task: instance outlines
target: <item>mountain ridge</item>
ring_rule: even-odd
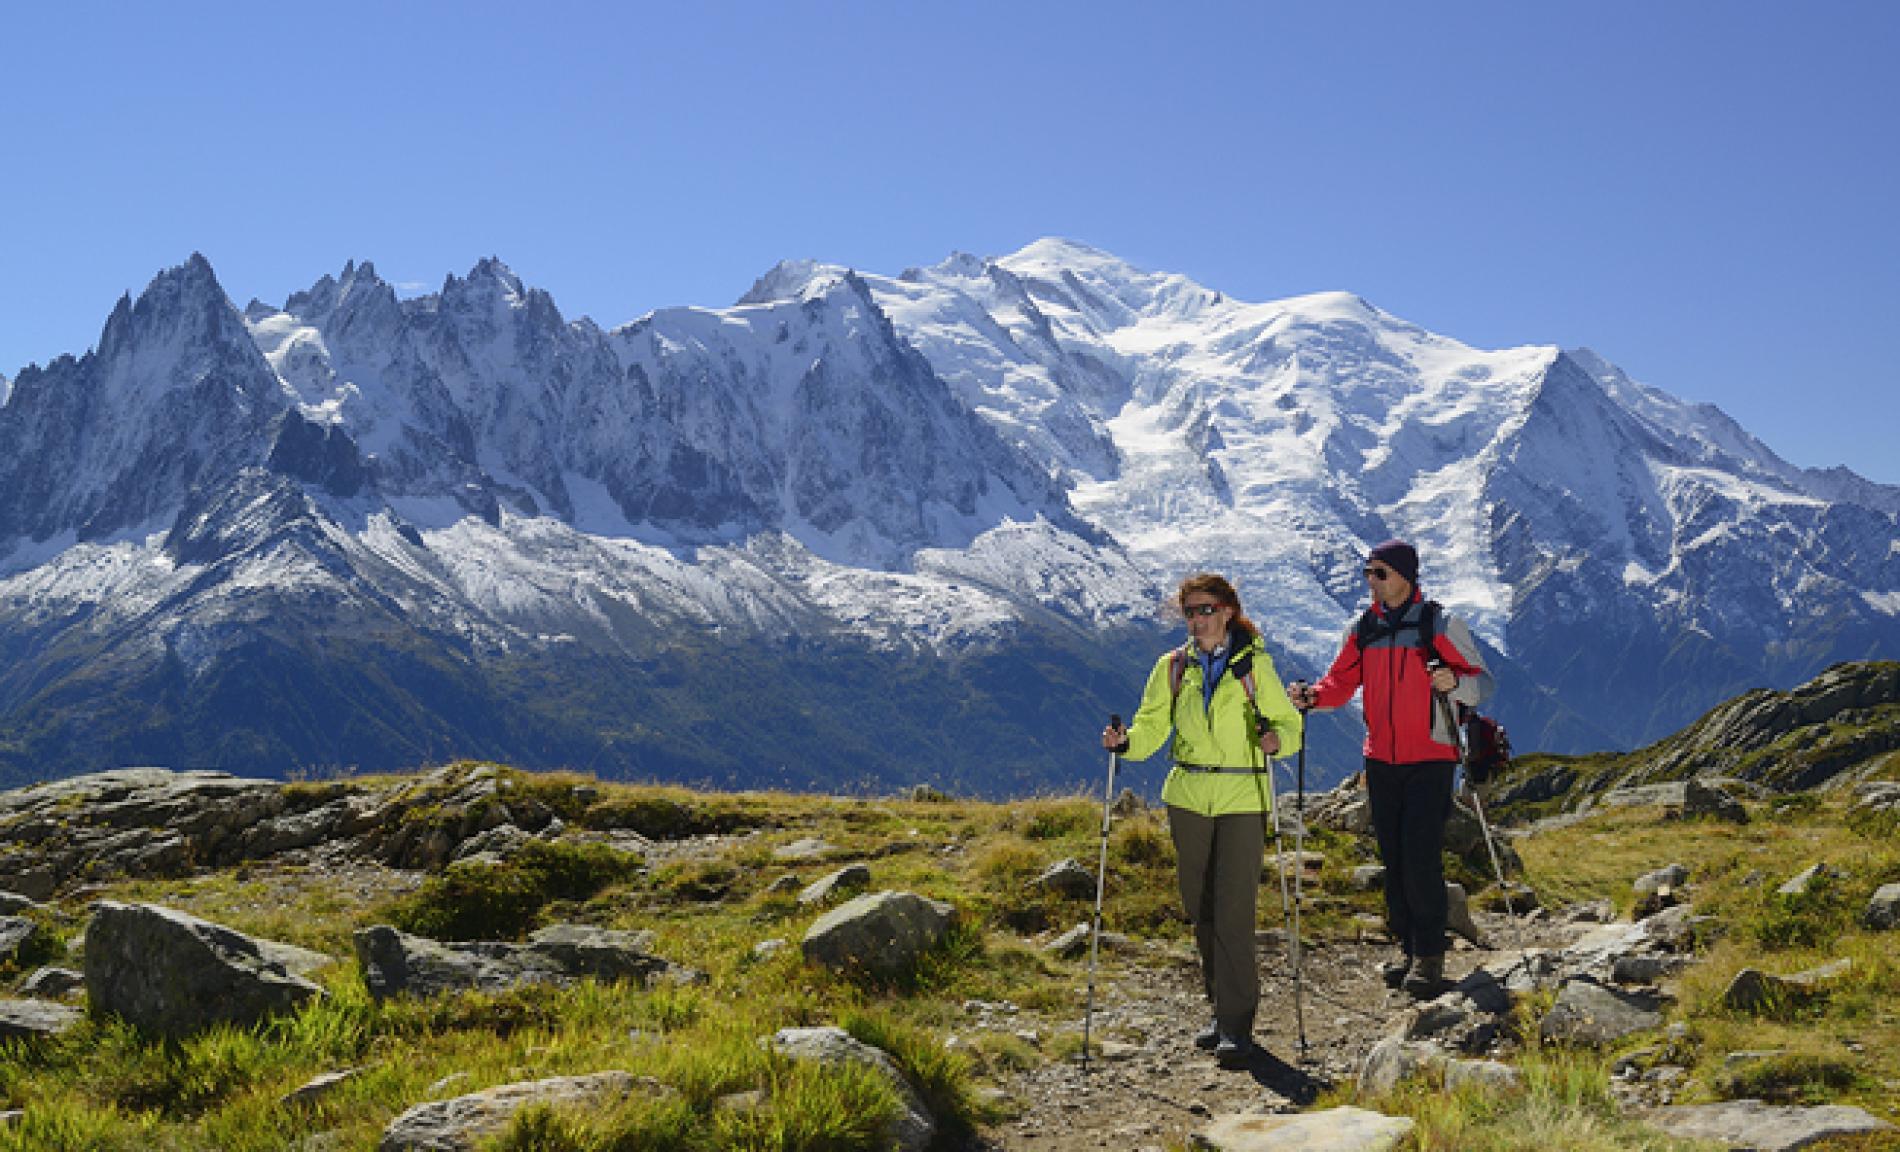
[[[615,723],[586,679],[615,682],[613,711],[656,700],[644,679],[682,628],[692,651],[746,650],[763,682],[829,653],[840,681],[787,730],[807,744],[882,682],[863,653],[902,651],[979,708],[978,741],[1021,749],[998,775],[1048,782],[1067,774],[1051,720],[1125,711],[1149,661],[1169,640],[1159,611],[1169,585],[1202,567],[1233,574],[1287,677],[1319,672],[1364,596],[1357,566],[1371,542],[1402,534],[1421,546],[1424,590],[1468,617],[1505,685],[1496,706],[1524,746],[1572,751],[1645,742],[1727,694],[1900,648],[1900,584],[1885,571],[1900,519],[1900,491],[1846,474],[1793,468],[1716,409],[1677,402],[1586,348],[1471,349],[1338,291],[1253,304],[1053,238],[997,259],[960,254],[891,277],[807,260],[776,264],[730,309],[665,308],[609,330],[561,311],[493,256],[409,301],[356,260],[273,306],[233,307],[200,255],[114,308],[98,351],[21,371],[0,416],[0,648],[20,667],[0,677],[0,724],[36,732],[10,763],[79,763],[57,736],[87,693],[44,693],[91,658],[117,670],[117,690],[81,677],[101,702],[128,696],[161,732],[168,699],[190,699],[193,677],[165,671],[182,635],[195,667],[247,649],[243,629],[273,597],[312,634],[279,634],[267,664],[287,701],[312,640],[377,635],[336,699],[364,701],[388,662],[463,684],[446,718],[413,683],[393,711],[442,740],[475,710],[521,709],[518,675],[594,702],[507,755],[528,764],[613,742]],[[709,761],[699,739],[653,735],[672,754],[618,764],[626,772],[744,771],[746,741],[732,733]],[[1319,724],[1327,774],[1351,767],[1350,717]],[[280,770],[330,756],[256,732]],[[816,750],[798,753],[805,779],[858,770]],[[653,731],[693,728],[697,706],[671,701]],[[1057,650],[1084,666],[1082,694],[1040,654]],[[901,778],[909,753],[886,748],[872,777]],[[974,652],[1008,670],[975,683]],[[717,699],[710,669],[686,677]],[[29,714],[57,696],[61,721]]]

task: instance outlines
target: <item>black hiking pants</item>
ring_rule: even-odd
[[[1177,852],[1179,890],[1185,914],[1193,925],[1207,998],[1222,1034],[1238,1039],[1250,1036],[1260,993],[1255,951],[1257,895],[1262,871],[1265,832],[1261,813],[1241,813],[1208,817],[1171,805],[1167,809],[1170,831]]]
[[[1433,957],[1445,953],[1448,910],[1442,855],[1456,763],[1452,761],[1393,764],[1369,758],[1365,760],[1365,776],[1373,826],[1384,870],[1384,891],[1389,929],[1409,957]]]

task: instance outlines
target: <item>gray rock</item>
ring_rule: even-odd
[[[1746,809],[1740,800],[1732,795],[1728,786],[1729,782],[1718,778],[1693,777],[1685,783],[1682,810],[1684,817],[1706,817],[1744,825],[1749,819]]]
[[[1350,879],[1351,889],[1358,891],[1376,891],[1383,887],[1385,872],[1383,865],[1360,865],[1353,869]]]
[[[1851,972],[1852,962],[1844,959],[1787,977],[1765,973],[1750,966],[1736,973],[1723,994],[1721,1002],[1725,1008],[1735,1011],[1754,1013],[1800,1004],[1824,995]]]
[[[1611,966],[1610,979],[1614,984],[1652,985],[1685,967],[1693,959],[1687,956],[1671,954],[1653,955],[1630,955],[1618,957]]]
[[[1306,807],[1306,819],[1314,826],[1363,836],[1371,831],[1370,807],[1366,792],[1354,781],[1348,780],[1330,792],[1309,798]]]
[[[1387,1036],[1373,1045],[1361,1067],[1357,1083],[1357,1095],[1360,1100],[1375,1099],[1385,1095],[1416,1073],[1447,1058],[1445,1052],[1436,1045],[1429,1042],[1408,1040],[1401,1036]]]
[[[822,839],[806,837],[773,849],[773,858],[783,861],[808,861],[820,858],[831,849],[831,845]]]
[[[1456,992],[1450,992],[1420,1006],[1411,1013],[1403,1034],[1406,1040],[1421,1040],[1434,1038],[1458,1031],[1472,1022],[1474,1011],[1471,1002]]]
[[[563,974],[569,977],[589,976],[602,981],[627,980],[644,981],[664,973],[669,967],[668,962],[651,954],[653,933],[643,931],[634,932],[610,930],[577,924],[558,924],[539,929],[531,935],[527,945],[528,951],[549,958]]]
[[[1777,894],[1784,896],[1796,896],[1805,895],[1816,882],[1824,877],[1836,881],[1846,879],[1850,876],[1846,871],[1834,868],[1824,863],[1816,863],[1790,879],[1777,888]]]
[[[0,1000],[0,1040],[41,1039],[57,1036],[78,1024],[83,1017],[81,1010],[70,1006],[38,1000],[7,1000]]]
[[[1074,960],[1087,955],[1091,948],[1091,931],[1089,923],[1081,923],[1062,933],[1043,948],[1045,952],[1063,959]],[[1100,935],[1098,946],[1102,952],[1126,951],[1132,948],[1132,940],[1125,935],[1103,931]]]
[[[1586,923],[1603,924],[1613,922],[1616,918],[1616,911],[1614,903],[1606,898],[1602,898],[1569,906],[1557,914],[1557,922],[1567,924]]]
[[[19,954],[37,933],[38,929],[33,921],[20,917],[0,916],[0,964],[13,963]]]
[[[0,916],[15,916],[23,912],[43,907],[35,901],[11,891],[0,890]],[[0,884],[7,882],[0,879]]]
[[[769,896],[779,896],[793,894],[802,889],[803,883],[795,873],[787,873],[780,876],[764,889],[764,893]]]
[[[1661,998],[1652,993],[1612,989],[1587,979],[1574,979],[1563,985],[1555,1004],[1540,1024],[1540,1036],[1547,1043],[1609,1044],[1633,1034],[1662,1027]]]
[[[1637,925],[1643,935],[1648,950],[1660,949],[1672,953],[1686,953],[1693,949],[1698,933],[1713,923],[1713,918],[1696,916],[1690,905],[1677,905],[1645,918]]]
[[[1318,1112],[1277,1115],[1252,1113],[1215,1117],[1195,1139],[1195,1147],[1215,1152],[1388,1152],[1410,1134],[1416,1122],[1408,1117],[1393,1117],[1349,1106],[1342,1106]]]
[[[1047,869],[1032,882],[1033,887],[1073,899],[1091,899],[1095,894],[1097,883],[1095,874],[1070,857],[1058,862]]]
[[[356,931],[352,936],[356,957],[368,990],[377,1001],[399,994],[427,997],[465,989],[498,991],[528,983],[560,983],[566,975],[552,957],[532,952],[517,944],[494,942],[443,943],[404,933],[390,926],[380,925]]]
[[[314,1077],[281,1098],[280,1106],[301,1107],[314,1104],[332,1094],[341,1085],[360,1077],[363,1070],[358,1067],[335,1072],[324,1073]]]
[[[96,902],[86,935],[84,975],[89,1002],[95,1009],[121,1016],[144,1031],[180,1038],[221,1022],[247,1027],[269,1016],[292,1011],[325,993],[317,985],[288,971],[281,961],[273,959],[263,942],[229,928],[159,906]]]
[[[1900,925],[1900,882],[1882,885],[1872,896],[1863,914],[1863,921],[1867,927],[1876,930],[1888,930]]]
[[[1505,1013],[1511,1009],[1512,999],[1506,980],[1482,965],[1456,983],[1455,992],[1469,1002],[1475,1010],[1494,1015]]]
[[[20,986],[20,992],[28,996],[58,999],[84,989],[84,976],[80,973],[63,967],[43,967],[32,973]]]
[[[638,1079],[623,1071],[608,1071],[583,1076],[554,1078],[509,1084],[446,1100],[424,1103],[406,1110],[387,1126],[378,1145],[378,1152],[474,1152],[479,1142],[504,1130],[517,1112],[531,1105],[597,1111],[615,1106],[639,1089],[657,1098],[672,1092],[652,1079]]]
[[[1445,1083],[1447,1088],[1454,1091],[1466,1087],[1494,1092],[1514,1090],[1522,1086],[1522,1075],[1513,1067],[1496,1061],[1452,1060],[1445,1065]]]
[[[1678,781],[1613,789],[1602,795],[1597,802],[1603,807],[1659,806],[1680,808],[1684,803],[1686,786],[1683,782]]]
[[[1663,889],[1674,889],[1686,884],[1689,878],[1689,869],[1684,865],[1676,863],[1646,874],[1634,881],[1633,888],[1638,893],[1653,893]]]
[[[887,1134],[892,1145],[901,1152],[925,1152],[936,1132],[937,1121],[887,1053],[858,1041],[842,1029],[834,1027],[784,1028],[766,1041],[771,1049],[793,1060],[813,1061],[825,1066],[852,1064],[870,1069],[889,1084],[904,1107]]]
[[[453,851],[451,861],[464,861],[480,856],[490,862],[502,862],[535,840],[535,836],[511,824],[504,824],[478,833],[461,842]]]
[[[1447,926],[1450,931],[1464,938],[1475,946],[1482,946],[1480,933],[1472,917],[1468,898],[1462,886],[1454,882],[1447,882],[1445,886],[1448,900],[1448,911]]]
[[[1724,1142],[1729,1148],[1770,1152],[1790,1152],[1810,1148],[1839,1136],[1890,1131],[1893,1126],[1859,1108],[1839,1105],[1809,1107],[1768,1105],[1758,1100],[1740,1100],[1732,1102],[1651,1109],[1642,1116],[1647,1124],[1676,1138]]]
[[[691,982],[698,975],[650,954],[651,933],[614,931],[566,923],[537,930],[526,944],[490,941],[444,943],[405,933],[387,925],[358,930],[352,939],[367,988],[378,1001],[398,993],[426,997],[464,989],[495,991],[527,984],[565,985],[582,979]]]
[[[953,906],[906,892],[889,891],[863,895],[821,916],[807,932],[800,945],[806,960],[832,968],[855,968],[888,974],[909,969],[922,954],[937,944],[949,930],[956,916]]]
[[[867,864],[854,863],[835,871],[806,887],[797,898],[799,904],[809,906],[824,904],[848,894],[861,892],[870,885],[872,877]]]

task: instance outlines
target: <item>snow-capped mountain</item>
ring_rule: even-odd
[[[364,262],[272,306],[235,310],[198,256],[115,309],[96,351],[20,372],[0,401],[0,772],[48,774],[140,760],[272,770],[328,765],[398,766],[457,754],[721,781],[838,785],[930,779],[993,792],[1074,781],[1103,714],[1131,709],[1143,670],[1172,634],[1157,610],[1174,580],[1201,567],[1233,573],[1288,677],[1322,669],[1365,594],[1357,571],[1368,544],[1396,534],[1420,544],[1426,590],[1468,617],[1502,673],[1499,711],[1523,748],[1633,745],[1747,686],[1795,684],[1829,662],[1900,650],[1899,489],[1789,465],[1723,415],[1638,383],[1589,350],[1467,348],[1336,292],[1254,305],[1068,241],[1045,240],[999,260],[962,256],[890,277],[811,262],[781,263],[730,309],[663,309],[612,331],[562,317],[552,299],[491,259],[421,299],[403,300]],[[1347,724],[1321,725],[1322,775],[1352,768]]]

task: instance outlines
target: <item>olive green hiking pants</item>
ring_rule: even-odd
[[[1210,818],[1171,805],[1166,812],[1178,860],[1178,881],[1183,908],[1194,929],[1206,994],[1222,1034],[1238,1038],[1250,1035],[1259,996],[1255,941],[1258,890],[1263,866],[1264,825],[1261,813],[1238,813]]]

